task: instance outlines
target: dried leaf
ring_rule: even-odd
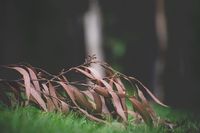
[[[123,88],[122,85],[121,85],[117,82],[113,81],[113,82],[116,87],[118,91],[118,95],[120,98],[122,106],[126,116],[127,119],[128,117],[127,111],[126,100],[126,93]]]
[[[76,102],[75,103],[75,98],[74,93],[70,85],[68,85],[62,82],[58,82],[64,89],[69,96],[73,103],[77,106],[78,106]]]
[[[140,84],[149,95],[156,103],[162,106],[167,107],[168,107],[168,106],[164,104],[157,98],[151,93],[151,91],[138,80],[136,78],[130,77],[128,78],[133,79],[131,80],[135,81]]]
[[[125,91],[126,89],[119,76],[118,78],[114,78],[114,81],[119,84],[122,90]]]
[[[118,116],[122,116],[120,117],[125,121],[127,121],[127,119],[124,111],[119,98],[116,93],[113,92],[113,90],[109,84],[104,80],[99,80],[103,83],[101,84],[104,84],[107,89],[112,97],[113,102],[116,112],[120,115]]]
[[[30,78],[33,83],[34,86],[38,92],[41,92],[40,86],[38,80],[37,76],[33,70],[31,68],[27,67],[25,68],[27,68],[30,75]]]
[[[47,106],[48,111],[54,111],[55,110],[55,106],[51,98],[50,97],[49,89],[46,84],[42,84],[42,85],[44,89],[45,90],[43,90],[45,95],[43,96],[46,98]]]
[[[145,106],[133,96],[128,99],[130,100],[132,104],[134,109],[141,115],[143,119],[148,125],[152,125],[153,123],[152,119],[150,115],[146,110]]]
[[[102,111],[102,101],[99,95],[93,90],[89,91],[91,92],[94,99],[94,102],[96,106],[95,111],[97,113],[101,113]]]
[[[88,77],[87,75],[90,74],[90,77],[94,77],[90,79],[92,79],[92,83],[93,82],[96,84],[101,85],[101,82],[100,81],[102,78],[99,72],[95,70],[95,69],[91,67],[81,66],[84,70],[84,71],[89,74],[85,75]]]
[[[74,89],[76,88],[70,85],[66,85],[65,83],[61,82],[58,83],[61,84],[67,93],[74,104],[75,105],[78,107],[80,106],[76,103],[78,102],[82,103],[86,106],[84,102],[85,102],[85,99],[83,97],[83,95],[82,95],[77,91]]]
[[[91,75],[96,79],[101,79],[102,78],[99,72],[95,69],[91,67],[81,66],[85,69],[88,70]]]
[[[75,97],[74,97],[72,88],[68,85],[64,84],[66,83],[60,82],[58,83],[61,84],[70,97],[71,99],[78,109],[90,119],[98,122],[107,123],[105,121],[95,117],[96,116],[91,115],[86,111],[78,106],[76,102],[75,101]]]
[[[69,112],[69,108],[68,104],[62,101],[60,101],[61,103],[61,111],[65,113],[68,113]]]
[[[58,99],[59,99],[56,94],[54,86],[49,82],[48,86],[49,84],[49,93],[56,108],[60,107],[58,105]]]
[[[25,69],[18,67],[9,67],[9,68],[17,70],[23,77],[24,81],[24,83],[26,90],[26,94],[28,101],[31,93],[31,83],[29,74]]]
[[[31,95],[35,100],[36,100],[40,107],[42,107],[46,112],[47,110],[47,109],[46,105],[44,101],[37,91],[33,88],[33,84],[31,88],[30,87]]]
[[[95,88],[94,86],[94,91],[99,94],[103,96],[109,98],[107,97],[111,97],[107,89],[103,88],[105,87],[96,86]]]
[[[71,70],[73,70],[73,69],[83,74],[89,78],[91,79],[95,79],[96,78],[89,73],[79,68],[75,67]]]
[[[73,90],[74,94],[75,100],[79,105],[80,106],[87,109],[91,110],[95,110],[94,109],[92,105],[87,99],[84,94],[85,93],[81,93],[78,89],[73,86],[71,86]]]

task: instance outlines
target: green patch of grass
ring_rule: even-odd
[[[12,109],[0,108],[0,127],[1,133],[34,133],[38,132],[43,133],[64,133],[62,132],[71,133],[127,133],[133,133],[131,132],[140,133],[163,133],[168,132],[183,133],[187,132],[192,133],[199,133],[200,129],[200,122],[198,117],[194,117],[191,113],[180,111],[175,111],[169,108],[165,108],[157,106],[154,106],[154,108],[161,118],[164,118],[176,123],[177,123],[177,128],[170,130],[165,127],[159,126],[155,128],[151,128],[144,124],[135,125],[129,124],[126,128],[121,124],[115,121],[109,122],[111,123],[106,125],[104,124],[99,124],[89,120],[74,113],[65,114],[49,112],[43,112],[33,107],[29,107]]]
[[[164,119],[174,122],[176,124],[176,128],[173,131],[173,132],[178,133],[200,133],[200,115],[194,114],[189,111],[177,110],[169,108],[165,108],[158,106],[153,105],[155,106],[153,107],[159,116]]]

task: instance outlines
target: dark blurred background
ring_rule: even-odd
[[[85,58],[89,54],[96,54],[99,59],[106,61],[120,71],[128,75],[135,76],[140,80],[148,87],[161,99],[166,103],[174,107],[191,109],[196,110],[200,108],[200,14],[200,0],[184,0],[180,1],[176,0],[98,0],[7,0],[0,0],[0,64],[12,64],[21,62],[25,62],[44,69],[48,71],[56,74],[63,68],[69,68],[83,63]],[[4,78],[6,74],[2,69],[0,72],[0,78]]]

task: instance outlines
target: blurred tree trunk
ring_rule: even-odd
[[[197,34],[195,34],[194,19],[195,4],[193,3],[197,0],[189,0],[191,1],[186,0],[178,1],[170,0],[166,0],[167,24],[168,22],[168,44],[166,60],[166,64],[164,76],[164,84],[166,96],[166,102],[171,105],[175,107],[194,108],[199,108],[199,93],[200,95],[199,86],[199,82],[200,80],[196,78],[194,72],[193,65],[198,65],[193,63],[193,55],[196,50],[194,49],[195,44],[200,42],[196,41]]]
[[[165,60],[167,45],[167,26],[166,22],[165,5],[165,0],[156,0],[156,12],[155,17],[156,21],[156,28],[158,44],[159,50],[157,58],[155,64],[156,62],[155,69],[155,79],[154,92],[157,97],[162,101],[164,100],[164,94],[163,77],[165,65]]]
[[[103,61],[104,59],[102,47],[102,21],[100,7],[98,1],[99,0],[90,0],[89,9],[86,13],[84,17],[84,28],[85,32],[86,50],[86,54],[90,55],[90,56],[94,55],[96,56],[98,60]],[[95,67],[101,76],[104,76],[104,72],[103,71],[99,65],[96,65],[92,67]]]

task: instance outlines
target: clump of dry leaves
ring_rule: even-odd
[[[63,69],[58,75],[53,75],[41,69],[33,67],[29,65],[21,65],[3,66],[7,69],[11,69],[14,70],[23,77],[21,79],[13,80],[5,80],[1,79],[0,84],[4,84],[4,87],[1,87],[0,101],[5,104],[12,106],[21,106],[32,105],[36,106],[45,111],[59,111],[65,113],[72,111],[77,112],[84,115],[90,119],[98,122],[107,123],[107,118],[110,117],[124,123],[128,123],[128,116],[132,116],[135,121],[145,122],[149,125],[154,126],[159,123],[159,118],[154,111],[145,97],[143,93],[148,94],[154,101],[162,106],[166,106],[157,99],[140,81],[133,77],[130,77],[116,71],[110,66],[106,63],[97,61],[94,59],[88,58],[84,64],[76,67],[73,67],[67,70]],[[67,77],[68,73],[76,73],[85,77],[85,80],[69,81]],[[99,74],[94,68],[90,67],[92,64],[99,65],[103,68],[107,76],[102,78]],[[134,93],[128,94],[124,84],[124,80],[125,81],[130,84]],[[132,104],[132,108],[128,110],[127,104],[127,100]]]

